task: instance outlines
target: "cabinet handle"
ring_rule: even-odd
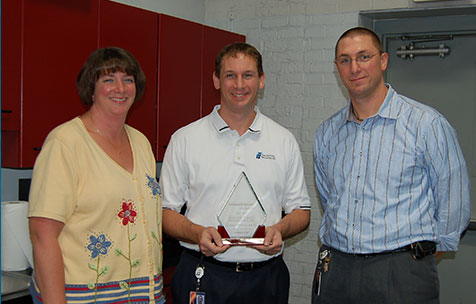
[[[2,108],[1,113],[13,113],[13,111],[11,110],[3,110]]]
[[[41,151],[41,147],[33,147],[33,150],[36,151]]]

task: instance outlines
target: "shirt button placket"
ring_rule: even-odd
[[[235,143],[234,147],[235,155],[235,162],[242,164],[241,163],[242,155],[242,151],[240,143],[239,142],[240,138],[239,136]]]

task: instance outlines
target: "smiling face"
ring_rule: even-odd
[[[264,74],[259,76],[256,59],[239,52],[236,56],[224,56],[222,60],[220,75],[213,74],[213,79],[215,88],[220,90],[221,94],[221,110],[236,113],[245,113],[249,111],[254,111],[259,90],[264,88],[265,78]]]
[[[100,76],[96,83],[93,98],[94,102],[93,107],[102,112],[108,114],[125,116],[135,99],[136,91],[136,87],[134,77],[123,72],[115,72],[113,73],[107,73]]]
[[[343,38],[340,40],[336,49],[336,58],[335,63],[341,79],[347,89],[352,100],[357,99],[369,98],[382,88],[385,88],[383,73],[387,69],[388,53],[380,53],[370,35],[354,34]],[[362,62],[355,59],[372,57],[368,61]],[[350,64],[340,64],[346,61],[341,59],[350,59]]]

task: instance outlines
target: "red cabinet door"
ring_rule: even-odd
[[[175,130],[199,118],[200,114],[202,51],[202,25],[181,19],[161,14],[159,16],[159,31],[158,64],[159,68],[158,81],[158,150],[157,160],[161,161],[171,136]]]
[[[105,0],[100,0],[99,19],[99,47],[116,46],[123,48],[131,52],[141,65],[146,77],[146,88],[144,96],[133,105],[128,114],[127,123],[145,134],[151,143],[156,156],[157,123],[157,113],[156,109],[157,101],[157,55],[158,14],[153,12]]]
[[[2,166],[12,166],[19,162],[20,130],[20,122],[21,78],[21,43],[22,23],[20,18],[22,11],[22,1],[7,1],[3,0],[1,4],[2,15],[1,20],[1,77],[2,81],[1,88],[1,133],[2,141],[1,150]]]
[[[220,103],[220,92],[214,88],[212,77],[215,67],[215,59],[220,50],[227,45],[234,42],[246,42],[246,36],[214,28],[207,26],[203,26],[203,63],[202,84],[201,107],[201,116],[206,116],[212,111],[214,106]]]
[[[1,108],[2,112],[1,119],[2,131],[19,131],[20,127],[20,109],[21,87],[21,43],[22,23],[20,18],[22,10],[22,1],[1,1],[2,16],[1,21],[1,43],[2,47],[1,54],[1,77],[2,81],[1,88]]]
[[[86,111],[80,101],[75,84],[76,78],[79,71],[88,55],[97,47],[97,0],[69,1],[50,0],[46,1],[22,0],[23,13],[15,17],[23,21],[21,39],[21,100],[20,131],[16,139],[10,138],[2,138],[2,145],[17,144],[18,148],[17,158],[2,154],[2,167],[32,167],[47,134],[56,126]]]

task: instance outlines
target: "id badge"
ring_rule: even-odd
[[[190,293],[189,304],[205,304],[205,292],[199,291],[191,291]]]

